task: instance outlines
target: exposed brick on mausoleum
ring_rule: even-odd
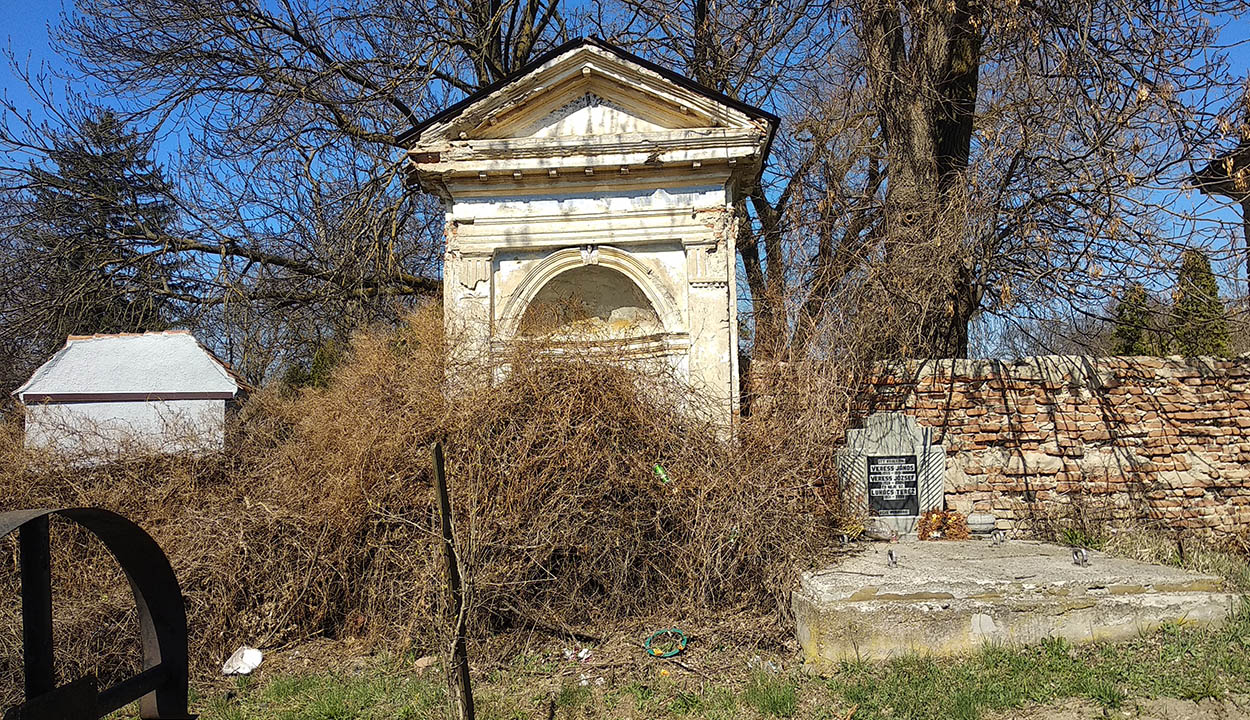
[[[964,512],[993,512],[1002,527],[1014,527],[1031,516],[1061,514],[1069,503],[1087,503],[1113,518],[1157,520],[1176,528],[1208,533],[1242,533],[1250,529],[1250,356],[1225,361],[1207,358],[1102,358],[1043,356],[1014,361],[950,360],[917,362],[896,366],[880,375],[860,399],[857,414],[901,410],[935,430],[948,454],[946,505]]]

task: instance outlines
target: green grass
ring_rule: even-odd
[[[1172,625],[1125,643],[1073,647],[1063,640],[1051,640],[1029,648],[986,647],[974,655],[958,659],[910,656],[883,663],[846,663],[827,682],[832,693],[860,706],[856,719],[905,718],[915,720],[948,718],[973,719],[1034,703],[1042,704],[1069,698],[1083,698],[1107,710],[1116,710],[1133,698],[1172,697],[1185,699],[1220,698],[1228,691],[1245,692],[1250,689],[1250,612],[1244,610],[1222,629],[1198,630]]]
[[[203,720],[370,720],[374,719],[431,720],[443,718],[448,707],[445,688],[435,680],[409,676],[379,668],[365,673],[350,675],[279,676],[262,683],[254,690],[245,689],[228,699],[219,696],[210,700],[200,712]]]
[[[1105,539],[1081,529],[1075,528],[1065,528],[1059,531],[1056,541],[1060,544],[1099,550],[1103,549],[1106,543]]]
[[[584,686],[574,677],[559,675],[561,665],[528,658],[478,680],[474,687],[479,717],[487,720],[546,718],[553,704],[557,718],[751,720],[798,717],[840,720],[856,704],[855,720],[974,720],[1024,706],[1080,698],[1110,711],[1132,706],[1133,700],[1156,697],[1200,700],[1250,692],[1250,608],[1246,608],[1218,630],[1170,625],[1123,643],[1074,646],[1063,640],[1050,640],[1031,647],[987,646],[968,656],[949,658],[910,655],[883,662],[847,662],[823,679],[799,673],[763,673],[711,680],[683,673],[648,679],[630,674],[600,686]],[[265,676],[230,683],[228,695],[221,686],[200,688],[193,709],[204,720],[447,720],[454,717],[441,672],[412,675],[405,663],[380,658],[363,671],[301,676]],[[657,666],[644,664],[641,670],[658,673]],[[134,709],[117,718],[136,718]]]
[[[742,694],[743,702],[752,707],[763,716],[776,717],[793,717],[797,706],[797,689],[794,681],[762,672],[757,672],[751,676]]]
[[[558,694],[556,695],[555,704],[558,709],[563,709],[576,710],[588,704],[592,696],[592,692],[589,687],[584,686],[570,682],[566,682],[561,687]]]

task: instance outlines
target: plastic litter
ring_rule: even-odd
[[[781,669],[779,665],[771,660],[764,661],[759,655],[754,655],[747,663],[748,668],[752,670],[763,671],[772,674],[776,674],[780,673]]]
[[[664,484],[669,484],[670,479],[664,468],[657,462],[653,467],[653,472],[660,481]]]
[[[244,646],[237,649],[223,664],[222,673],[227,676],[238,675],[249,675],[262,663],[263,655],[261,651],[255,648]]]
[[[573,648],[563,648],[563,656],[566,661],[577,661],[581,663],[587,663],[592,656],[592,652],[589,648],[583,647],[575,651]]]
[[[685,650],[688,641],[686,635],[677,627],[657,631],[647,638],[643,645],[648,655],[657,658],[671,658]]]

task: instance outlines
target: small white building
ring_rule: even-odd
[[[51,449],[78,455],[104,455],[131,452],[175,453],[220,450],[223,446],[227,403],[236,398],[247,385],[187,331],[171,331],[136,334],[70,336],[64,347],[38,369],[28,381],[13,393],[25,407],[25,446]]]

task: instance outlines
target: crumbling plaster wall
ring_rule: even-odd
[[[620,272],[647,297],[663,328],[663,339],[638,351],[643,355],[665,358],[676,375],[723,403],[727,422],[737,409],[737,335],[731,191],[724,178],[714,185],[689,184],[691,180],[672,175],[635,182],[617,177],[607,186],[577,188],[558,194],[507,194],[457,199],[449,203],[444,292],[449,331],[457,334],[471,352],[487,353],[492,343],[506,342],[518,333],[520,322],[533,299],[555,278],[570,270],[592,265]]]
[[[1222,360],[1207,358],[1102,358],[1043,356],[1011,362],[962,360],[925,361],[896,366],[880,375],[863,394],[857,412],[901,410],[931,428],[948,453],[946,505],[964,512],[993,512],[1002,528],[1025,526],[1032,519],[1065,514],[1078,504],[1105,519],[1148,519],[1178,530],[1240,535],[1250,528],[1250,357]]]

